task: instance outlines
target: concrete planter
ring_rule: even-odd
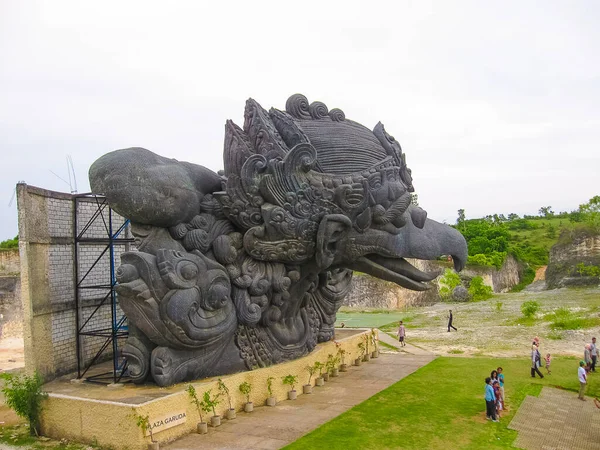
[[[244,407],[244,411],[247,413],[249,413],[253,411],[253,402],[247,402]]]
[[[334,377],[338,377],[339,375],[339,370],[338,368],[334,368],[333,370],[332,368],[331,376]]]
[[[236,418],[236,413],[235,409],[228,409],[226,413],[226,417],[228,420],[232,420]]]
[[[323,386],[324,384],[324,380],[322,376],[316,378],[315,381],[316,386]]]
[[[159,450],[159,442],[152,442],[148,444],[148,450]]]
[[[268,397],[266,400],[266,405],[271,407],[276,405],[277,403],[276,398],[274,397]]]
[[[322,376],[324,381],[329,381],[329,377],[330,377],[329,373],[324,373]]]
[[[379,356],[379,352],[378,350],[371,352],[371,358],[378,358]]]
[[[306,384],[308,385],[303,385],[303,394],[312,394],[313,386],[310,384]]]
[[[221,425],[221,417],[217,415],[218,416],[215,416],[211,417],[211,426],[213,427],[217,427]]]
[[[361,364],[361,360],[360,358],[356,358],[354,362],[355,366],[360,366]]]
[[[368,354],[366,354],[364,355],[362,360],[365,362],[371,361],[370,360],[370,355]]]
[[[295,390],[293,390],[288,392],[288,399],[291,400],[296,400],[297,398],[297,391]]]
[[[200,434],[206,434],[208,431],[208,423],[204,422],[201,422],[197,424],[197,433]]]
[[[341,364],[340,368],[340,372],[347,372],[348,368],[348,365],[346,364]]]

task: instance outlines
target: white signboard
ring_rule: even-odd
[[[150,425],[152,429],[152,433],[155,434],[178,425],[185,423],[187,419],[185,410],[184,411],[176,412],[167,414],[163,416],[156,418],[150,418]],[[146,431],[146,436],[150,436],[150,431]]]

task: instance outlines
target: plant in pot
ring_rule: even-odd
[[[203,402],[198,399],[196,390],[191,383],[186,390],[190,398],[191,403],[194,404],[198,411],[200,419],[200,421],[197,425],[197,434],[206,434],[208,431],[208,424],[203,421],[202,410],[203,406]]]
[[[378,334],[373,327],[371,330],[371,337],[373,348],[371,355],[372,358],[378,358],[379,354],[378,338]]]
[[[341,363],[340,368],[340,372],[346,372],[347,370],[347,364],[345,364],[345,360],[346,350],[339,348],[338,351],[337,355],[339,358]]]
[[[203,410],[208,413],[212,411],[213,415],[211,418],[211,427],[217,427],[221,425],[221,417],[216,414],[215,408],[220,402],[219,400],[220,394],[217,394],[214,396],[211,395],[211,390],[209,390],[204,392],[203,396],[202,405]]]
[[[364,344],[363,342],[359,342],[358,345],[358,349],[359,355],[355,360],[355,362],[354,362],[356,366],[360,366],[363,356],[365,353],[365,349]]]
[[[133,408],[133,415],[136,421],[136,425],[143,431],[144,436],[149,432],[151,442],[148,445],[148,450],[159,450],[159,443],[154,440],[152,429],[152,424],[151,426],[148,414],[144,415],[138,414]]]
[[[288,399],[291,400],[296,400],[297,396],[297,393],[295,389],[295,386],[298,382],[298,376],[296,375],[287,375],[281,378],[284,385],[289,385],[291,389],[288,393]]]
[[[340,358],[337,354],[336,356],[332,357],[331,364],[331,369],[330,367],[332,377],[336,377],[339,376],[339,370]]]
[[[252,390],[252,386],[249,382],[245,381],[239,385],[239,391],[245,396],[247,401],[244,407],[244,411],[248,413],[253,411],[253,402],[250,401],[250,394]]]
[[[370,360],[369,343],[371,341],[371,337],[370,334],[363,336],[365,347],[362,359],[363,359],[364,362],[368,362]]]
[[[319,371],[319,375],[315,380],[315,385],[318,386],[323,386],[324,384],[324,380],[322,374],[322,370],[324,369],[325,365],[318,361],[314,363],[314,365],[315,369]]]
[[[272,388],[272,384],[274,380],[274,377],[270,376],[269,376],[266,381],[267,381],[267,388],[269,396],[266,400],[266,405],[269,406],[275,406],[277,402],[276,403],[276,398],[274,397]]]
[[[225,395],[228,401],[229,408],[226,413],[226,417],[229,421],[236,418],[236,412],[234,408],[232,407],[231,398],[230,394],[229,389],[225,384],[221,378],[219,378],[218,381],[218,389],[220,393],[220,395]]]
[[[317,370],[317,369],[314,364],[312,365],[307,365],[304,369],[308,372],[309,376],[307,384],[303,385],[303,393],[306,394],[312,394],[312,391],[313,387],[311,381],[313,376]]]
[[[322,376],[323,376],[324,381],[329,381],[331,366],[331,361],[333,357],[332,353],[331,355],[330,353],[327,358],[327,360],[324,364],[324,368],[325,370]]]

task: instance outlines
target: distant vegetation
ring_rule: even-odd
[[[522,217],[513,213],[506,215],[493,214],[480,219],[465,220],[465,209],[458,210],[458,218],[455,227],[462,233],[467,241],[469,250],[468,264],[500,268],[509,253],[524,265],[522,281],[515,289],[520,290],[534,279],[536,268],[547,264],[550,248],[557,243],[561,234],[567,238],[573,233],[564,233],[565,231],[580,230],[596,233],[600,233],[600,196],[595,196],[572,212],[561,212],[556,215],[551,206],[540,207],[538,216],[526,215]],[[593,271],[596,269],[582,267],[581,271]]]
[[[15,238],[6,240],[0,242],[0,250],[13,249],[18,248],[18,236],[15,236]]]

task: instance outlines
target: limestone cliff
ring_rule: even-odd
[[[408,306],[420,306],[432,304],[440,301],[438,279],[432,283],[432,289],[423,292],[411,291],[402,288],[392,283],[373,278],[364,274],[355,274],[351,291],[344,302],[345,306],[360,308],[398,309]],[[461,272],[461,279],[468,281],[476,276],[481,276],[485,284],[491,286],[494,292],[506,292],[520,282],[519,273],[520,269],[518,262],[510,255],[500,270],[490,267],[468,266]],[[424,271],[443,271],[450,266],[441,262],[433,261],[410,260],[411,264]]]
[[[600,268],[600,234],[581,229],[579,230],[565,230],[561,235],[558,243],[554,245],[550,251],[549,262],[546,272],[546,282],[549,289],[568,286],[575,286],[598,285],[600,282],[600,277],[587,275],[578,270],[577,264],[582,264],[589,268],[595,267]]]

